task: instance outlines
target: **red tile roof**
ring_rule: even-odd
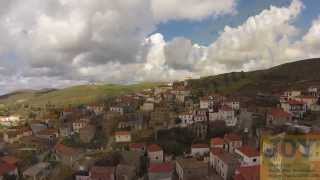
[[[243,147],[236,149],[239,151],[243,154],[249,157],[256,157],[260,155],[258,150],[257,150],[254,148],[250,146],[241,146]]]
[[[301,105],[306,104],[304,102],[295,100],[289,100],[288,103],[290,105]]]
[[[129,135],[131,133],[128,131],[119,131],[115,132],[115,135]]]
[[[223,152],[223,149],[221,148],[212,148],[211,151],[211,153],[215,155],[219,154]]]
[[[208,144],[192,144],[191,147],[194,148],[209,148]]]
[[[112,177],[114,177],[115,169],[114,167],[106,167],[98,166],[94,166],[91,168],[90,175],[92,179],[108,179]]]
[[[154,173],[169,173],[173,171],[173,164],[168,162],[164,163],[162,163],[158,164],[160,163],[155,164],[151,164],[149,168],[149,172]]]
[[[80,152],[78,150],[64,145],[59,143],[59,145],[58,143],[55,147],[56,152],[63,155],[68,156],[73,156],[77,154],[78,153]]]
[[[224,140],[221,138],[212,138],[211,141],[211,145],[223,145],[224,144]]]
[[[151,152],[162,151],[162,149],[159,145],[155,144],[152,144],[148,146],[148,152]]]
[[[16,166],[11,164],[5,163],[0,163],[0,176],[4,176],[3,175],[15,170],[16,168]]]
[[[13,156],[2,156],[4,157],[0,157],[2,158],[0,159],[6,163],[14,165],[18,163],[19,161],[19,159]]]
[[[259,180],[260,178],[260,165],[255,165],[257,166],[252,166],[240,167],[237,169],[238,175],[237,173],[234,179],[235,180]]]
[[[275,108],[271,110],[270,113],[273,117],[278,118],[287,118],[291,117],[291,114],[284,111],[281,109]]]
[[[231,134],[225,134],[224,139],[227,141],[241,141],[241,136],[237,134],[233,133],[229,133]]]

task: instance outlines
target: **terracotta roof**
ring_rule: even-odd
[[[128,131],[119,131],[115,132],[115,135],[130,135],[130,132]]]
[[[224,140],[221,138],[212,138],[211,141],[211,145],[223,145],[224,144]]]
[[[112,177],[110,176],[114,176],[115,171],[115,167],[107,167],[97,166],[93,166],[90,171],[91,177],[93,179],[107,179]]]
[[[282,109],[275,108],[271,110],[270,113],[273,117],[286,118],[288,118],[292,115],[288,113],[282,110]]]
[[[224,139],[228,141],[241,141],[241,136],[237,134],[233,133],[229,133],[231,134],[225,134]]]
[[[225,152],[221,152],[221,153],[216,154],[217,157],[226,164],[240,164],[239,158],[241,157],[239,155]]]
[[[164,163],[162,163],[158,164],[160,163],[155,164],[151,164],[149,168],[149,172],[154,173],[168,173],[172,172],[174,168],[173,169],[173,164],[168,162]]]
[[[304,102],[295,100],[290,100],[289,99],[288,104],[293,105],[301,105],[306,104]]]
[[[1,160],[9,164],[15,165],[16,164],[19,162],[19,159],[13,156],[4,156],[0,158],[2,159]]]
[[[238,174],[236,175],[234,179],[237,180],[259,180],[260,178],[260,165],[255,165],[257,166],[253,166],[239,167],[237,170]]]
[[[223,149],[221,148],[212,148],[211,151],[211,153],[215,155],[219,154],[223,152]]]
[[[205,168],[209,165],[208,164],[202,161],[197,160],[197,159],[192,158],[190,159],[180,159],[176,161],[183,169],[194,169],[201,168],[201,167]]]
[[[162,151],[162,149],[159,145],[155,144],[152,144],[148,146],[148,152],[151,152]]]
[[[208,144],[192,144],[192,146],[190,147],[195,148],[209,148]]]
[[[249,157],[256,157],[260,155],[258,150],[257,150],[250,146],[241,146],[243,147],[236,149],[239,151],[243,154]]]
[[[73,156],[77,154],[78,152],[79,154],[79,150],[69,147],[59,143],[59,145],[58,143],[55,147],[55,151],[56,149],[57,153],[62,154],[66,156]]]
[[[5,163],[0,163],[0,176],[4,176],[3,175],[8,173],[16,169],[16,166],[15,166],[11,164]]]

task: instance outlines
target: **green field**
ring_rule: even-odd
[[[139,83],[141,84],[125,85],[117,85],[113,84],[101,85],[82,85],[58,90],[54,90],[46,92],[40,91],[25,91],[17,92],[7,95],[0,97],[0,104],[1,104],[7,107],[12,107],[20,105],[30,105],[36,107],[41,107],[46,104],[50,103],[56,106],[79,105],[94,102],[103,99],[107,97],[116,96],[129,93],[141,91],[145,89],[153,88],[161,83]]]

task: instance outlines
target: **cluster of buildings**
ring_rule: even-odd
[[[21,121],[20,116],[1,117],[0,121],[8,128],[2,132],[2,138],[0,149],[5,156],[0,156],[0,177],[11,175],[33,179],[44,179],[50,177],[56,170],[55,162],[71,168],[74,180],[133,180],[137,179],[162,180],[191,180],[198,179],[209,180],[213,179],[258,180],[260,176],[260,156],[259,152],[260,138],[264,135],[272,135],[286,132],[293,129],[307,134],[317,129],[302,123],[309,113],[320,111],[319,99],[320,89],[314,86],[304,90],[289,90],[271,97],[277,99],[277,105],[269,106],[259,106],[256,102],[261,100],[248,97],[226,96],[221,94],[209,93],[199,97],[193,94],[191,86],[186,81],[165,85],[161,85],[152,89],[120,96],[103,103],[86,105],[79,107],[70,107],[58,110],[57,116],[44,116],[37,118],[41,120]],[[190,143],[183,154],[175,155],[168,153],[165,146],[161,146],[158,142],[158,132],[162,130],[170,130],[176,128],[192,132],[195,141]],[[24,150],[36,154],[36,160],[28,163],[20,157]],[[218,131],[222,129],[213,125],[218,122],[223,123],[226,133],[212,136],[211,131]],[[5,159],[20,159],[9,164]],[[270,98],[264,94],[263,99]],[[101,140],[107,143],[101,145]],[[91,154],[101,154],[97,157]]]

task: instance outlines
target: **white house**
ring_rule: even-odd
[[[124,114],[124,108],[120,106],[111,106],[110,109],[111,112],[116,112],[122,114],[120,115]]]
[[[223,152],[223,149],[219,148],[212,148],[210,151],[209,163],[211,168],[215,168],[217,160],[217,155]]]
[[[148,159],[149,157],[150,162],[155,163],[159,163],[163,162],[164,158],[164,154],[163,150],[159,145],[155,144],[152,144],[148,146],[147,151]]]
[[[14,126],[18,125],[21,121],[20,118],[20,116],[3,116],[1,117],[0,118],[0,123],[5,126]]]
[[[119,131],[115,132],[115,142],[120,143],[126,143],[131,142],[131,135],[129,131]]]
[[[240,102],[232,100],[227,101],[223,102],[223,105],[229,106],[230,107],[234,110],[239,110],[240,108]]]
[[[203,156],[208,153],[209,153],[210,150],[208,145],[206,144],[192,144],[191,149],[191,155],[194,156]]]
[[[227,126],[235,126],[237,122],[237,118],[235,117],[235,113],[233,109],[231,107],[227,106],[222,106],[219,110],[218,115],[218,119],[221,120],[225,121]]]
[[[307,108],[307,109],[311,109],[311,106],[317,103],[318,99],[317,97],[313,96],[308,96],[302,95],[304,96],[298,96],[293,98],[293,100],[300,101],[306,104]]]
[[[149,101],[145,101],[147,102],[144,102],[142,106],[139,108],[143,111],[153,111],[154,109],[154,102]]]
[[[260,156],[259,151],[253,148],[254,147],[246,146],[242,146],[242,147],[235,149],[235,153],[236,153],[241,156],[241,166],[252,166],[259,165],[260,161]]]
[[[187,112],[183,113],[178,116],[181,121],[181,127],[187,127],[187,126],[192,124],[194,123],[193,118],[193,114],[190,112]]]
[[[307,110],[307,106],[304,102],[300,101],[293,100],[289,100],[285,102],[282,102],[281,104],[281,108],[285,111],[292,114],[294,117],[298,118],[302,118],[304,114],[305,114]]]

